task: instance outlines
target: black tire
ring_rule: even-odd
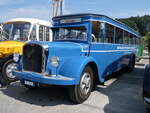
[[[150,64],[146,65],[146,66],[144,74],[143,85],[143,96],[149,95],[150,93],[150,89],[149,91],[150,85],[150,75],[149,77],[150,71]]]
[[[14,77],[9,77],[6,71],[9,65],[13,64],[17,65],[17,63],[15,63],[12,59],[8,59],[10,60],[7,60],[4,64],[2,68],[2,77],[5,83],[8,84],[17,80],[18,80],[17,77],[13,76]]]
[[[133,56],[130,60],[129,64],[127,68],[128,72],[132,72],[135,67],[135,56]]]
[[[86,67],[85,68],[82,73],[81,76],[79,85],[71,86],[73,87],[69,88],[69,95],[71,100],[75,103],[80,104],[84,102],[86,100],[88,100],[86,99],[90,96],[93,86],[93,70],[88,66]],[[85,76],[89,76],[88,77],[90,80],[89,81],[86,79],[88,82],[87,83],[84,88],[86,88],[84,90],[82,89],[81,88],[81,84],[83,87],[83,82],[85,79],[84,80]],[[86,95],[84,91],[86,89],[87,88],[87,90]],[[85,87],[87,86],[86,85],[89,85],[89,87]]]

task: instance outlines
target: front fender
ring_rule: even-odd
[[[88,63],[92,62],[96,62],[95,61],[92,57],[81,56],[83,57],[75,57],[67,58],[61,65],[58,69],[57,73],[60,75],[65,75],[63,76],[71,77],[76,79],[76,83],[79,84],[80,76],[82,72]]]

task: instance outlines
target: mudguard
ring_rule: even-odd
[[[1,59],[0,60],[0,70],[1,70],[5,62],[8,61],[8,60],[13,58],[13,55],[9,55]]]
[[[77,82],[76,80],[76,83],[79,83],[80,77],[81,74],[84,69],[88,63],[93,62],[95,62],[96,66],[97,65],[95,60],[91,57],[83,56],[82,57],[80,56],[78,57],[76,57],[72,58],[74,57],[69,58],[62,63],[61,64],[57,71],[57,72],[59,75],[63,75],[69,77],[76,78]]]

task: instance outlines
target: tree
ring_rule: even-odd
[[[150,29],[150,15],[145,15],[143,16],[139,17],[141,16],[139,16],[127,18],[117,19],[118,20],[132,28],[140,33],[141,36],[145,36],[147,32],[148,29]]]
[[[146,45],[149,49],[149,53],[150,51],[150,32],[147,32],[145,39],[146,43]]]

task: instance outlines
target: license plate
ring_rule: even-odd
[[[34,82],[28,81],[26,81],[25,79],[24,84],[30,86],[34,86]]]

